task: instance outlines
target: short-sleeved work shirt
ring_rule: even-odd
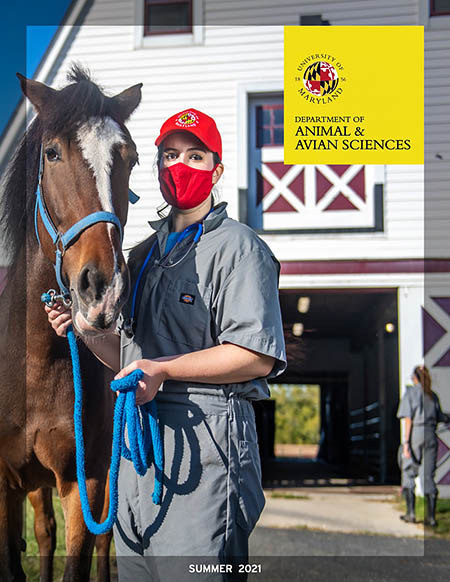
[[[438,396],[433,391],[432,398],[426,396],[420,384],[407,387],[403,397],[400,402],[397,417],[400,418],[411,418],[414,425],[421,426],[436,427],[437,423],[445,420],[446,415],[442,412]]]
[[[137,359],[176,355],[208,348],[228,342],[276,358],[270,377],[275,377],[286,368],[286,357],[278,290],[279,264],[266,244],[248,227],[228,217],[225,203],[220,203],[203,221],[204,230],[198,242],[191,247],[195,231],[171,250],[169,262],[163,258],[170,227],[170,217],[149,223],[156,232],[157,244],[139,287],[135,336],[131,339],[121,332],[121,365],[124,366]],[[264,399],[270,395],[266,378],[259,378],[245,383],[220,385],[166,381],[161,390],[208,393],[215,389],[227,393],[235,393],[250,399]],[[129,262],[132,290],[147,252],[156,238],[152,236],[130,253]],[[122,314],[125,319],[130,316],[131,299],[124,308]]]

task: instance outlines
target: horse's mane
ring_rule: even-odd
[[[57,106],[49,119],[46,115],[44,130],[51,135],[62,135],[70,137],[75,134],[81,124],[87,121],[92,117],[103,117],[110,116],[114,119],[119,119],[112,100],[108,98],[97,84],[93,82],[88,71],[77,65],[73,65],[66,78],[71,83],[58,92]]]
[[[3,180],[0,204],[0,222],[2,234],[2,245],[7,253],[9,261],[14,262],[18,251],[25,241],[27,221],[33,210],[35,201],[34,196],[38,179],[40,149],[43,134],[64,136],[70,138],[75,135],[79,127],[92,117],[103,117],[110,116],[114,119],[119,119],[114,107],[114,102],[106,96],[98,85],[91,80],[89,72],[78,65],[73,65],[67,76],[69,84],[57,93],[57,97],[42,120],[38,114],[29,126],[8,166]]]

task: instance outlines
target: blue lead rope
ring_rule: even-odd
[[[137,408],[135,395],[139,380],[143,378],[143,370],[137,369],[123,379],[111,381],[111,390],[119,392],[116,402],[114,412],[113,438],[110,471],[110,503],[107,517],[104,522],[98,523],[94,520],[90,508],[86,485],[85,464],[85,453],[82,423],[82,384],[80,363],[77,342],[71,325],[67,331],[72,361],[75,397],[74,410],[74,424],[76,447],[76,461],[77,475],[82,511],[86,525],[90,532],[96,535],[104,534],[111,529],[117,518],[118,500],[118,476],[121,456],[132,461],[137,473],[143,477],[150,465],[148,458],[152,445],[155,468],[155,483],[152,498],[155,504],[161,504],[162,496],[163,464],[163,449],[158,425],[157,408],[155,399]],[[125,445],[125,429],[127,429],[130,448]]]

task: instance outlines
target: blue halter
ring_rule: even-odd
[[[57,282],[60,288],[61,296],[66,299],[70,299],[70,291],[65,285],[62,279],[62,260],[66,250],[71,246],[80,234],[93,225],[102,222],[108,222],[114,224],[119,231],[121,242],[123,238],[123,233],[122,226],[118,217],[113,213],[104,211],[100,211],[89,214],[81,219],[68,229],[65,233],[61,233],[56,227],[51,217],[45,202],[42,192],[43,160],[43,149],[41,145],[40,157],[39,180],[36,191],[35,216],[34,222],[36,235],[39,245],[41,245],[38,230],[38,212],[45,228],[50,236],[55,247],[56,260],[54,265]],[[129,200],[133,205],[140,198],[131,190],[129,190]]]

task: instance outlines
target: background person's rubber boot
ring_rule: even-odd
[[[413,490],[409,488],[405,488],[403,492],[406,501],[406,505],[407,509],[406,514],[400,516],[400,518],[406,522],[411,523],[415,523],[415,494]]]
[[[424,524],[432,527],[436,527],[437,523],[435,517],[436,511],[437,493],[433,494],[426,494],[425,496],[426,500]]]

